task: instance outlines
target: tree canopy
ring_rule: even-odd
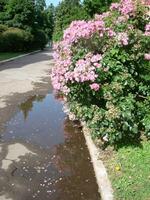
[[[86,11],[89,16],[90,14],[90,17],[94,17],[92,16],[97,13],[102,13],[107,10],[110,5],[112,2],[116,2],[118,0],[84,0],[83,3],[84,8]]]
[[[4,23],[8,25],[8,26],[22,28],[22,29],[26,29],[33,26],[35,18],[34,1],[32,0],[23,0],[25,1],[19,0],[9,0],[5,7],[6,9],[6,11],[4,13]]]
[[[49,38],[52,38],[53,29],[54,25],[54,6],[51,4],[47,9],[45,0],[1,0],[0,5],[0,24],[4,24],[8,26],[9,27],[13,27],[20,28],[27,31],[32,31],[37,29],[41,29],[42,30],[47,34]]]
[[[14,49],[14,41],[13,43],[12,38],[16,39],[20,45],[15,44],[17,45],[16,51],[33,48],[43,48],[47,41],[52,39],[52,37],[54,26],[54,9],[55,11],[53,4],[46,8],[46,4],[45,0],[0,0],[0,51],[5,51],[10,50],[10,51]]]

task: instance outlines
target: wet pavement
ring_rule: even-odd
[[[22,95],[23,97],[25,93],[30,92],[34,92],[39,84],[46,84],[51,81],[49,76],[50,70],[54,63],[53,59],[52,58],[52,51],[51,51],[47,49],[45,50],[35,54],[26,56],[18,59],[11,62],[7,62],[2,64],[0,64],[0,109],[3,108],[7,108],[10,103],[10,97],[15,96],[16,98],[16,94]],[[1,121],[1,114],[0,116],[0,123]],[[15,105],[17,102],[16,100]],[[49,86],[50,88],[50,83]]]
[[[81,129],[68,119],[62,110],[62,102],[54,97],[52,93],[45,95],[30,95],[25,101],[18,104],[18,108],[15,113],[3,127],[0,134],[0,200],[30,200],[34,199],[41,200],[98,200],[100,199],[92,165],[90,158]]]

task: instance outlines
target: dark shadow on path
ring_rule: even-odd
[[[33,54],[20,58],[19,58],[16,60],[1,64],[0,65],[0,71],[7,69],[14,68],[20,68],[26,65],[32,64],[44,61],[50,61],[52,58],[52,54],[51,56],[52,51],[48,49],[45,50],[38,53]]]

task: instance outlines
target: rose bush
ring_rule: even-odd
[[[95,15],[95,19],[88,21],[76,21],[72,22],[69,28],[64,32],[64,36],[62,41],[55,45],[55,50],[54,57],[56,65],[52,70],[51,78],[54,89],[60,92],[65,96],[65,100],[71,113],[78,119],[85,122],[90,129],[93,137],[103,138],[111,144],[114,144],[122,140],[130,140],[139,138],[142,133],[149,137],[150,135],[150,72],[150,20],[147,7],[142,0],[121,0],[121,2],[112,4],[108,12],[99,15]]]

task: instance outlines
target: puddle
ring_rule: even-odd
[[[62,111],[62,106],[61,102],[54,98],[53,94],[49,94],[45,96],[31,96],[27,101],[20,104],[19,107],[19,111],[10,121],[6,123],[5,130],[1,135],[0,142],[0,166],[1,164],[0,173],[0,199],[25,200],[30,200],[34,199],[41,200],[97,200],[100,198],[90,158],[81,129],[73,125]],[[2,168],[2,164],[6,162],[7,164],[7,168]]]

